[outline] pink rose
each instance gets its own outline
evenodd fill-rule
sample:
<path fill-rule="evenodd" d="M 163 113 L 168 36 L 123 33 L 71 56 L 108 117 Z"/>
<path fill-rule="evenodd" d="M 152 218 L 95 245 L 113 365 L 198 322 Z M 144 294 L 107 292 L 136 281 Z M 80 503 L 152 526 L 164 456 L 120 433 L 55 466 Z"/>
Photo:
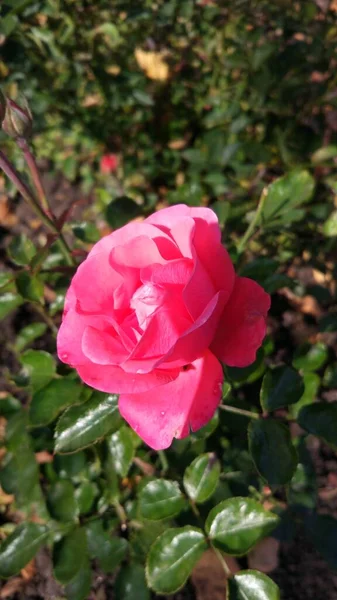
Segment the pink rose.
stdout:
<path fill-rule="evenodd" d="M 204 426 L 212 417 L 221 399 L 223 378 L 222 361 L 228 366 L 244 367 L 253 362 L 266 332 L 266 317 L 270 304 L 269 295 L 253 280 L 236 276 L 229 255 L 221 243 L 221 235 L 216 215 L 211 209 L 178 205 L 157 212 L 142 222 L 132 222 L 102 239 L 93 248 L 74 276 L 67 294 L 62 324 L 58 336 L 58 354 L 60 359 L 75 368 L 84 382 L 101 391 L 119 394 L 119 408 L 122 415 L 143 440 L 155 450 L 169 447 L 174 437 L 182 438 Z"/>
<path fill-rule="evenodd" d="M 106 154 L 101 157 L 100 164 L 100 170 L 102 174 L 108 174 L 112 173 L 117 170 L 118 164 L 118 156 L 115 154 Z"/>

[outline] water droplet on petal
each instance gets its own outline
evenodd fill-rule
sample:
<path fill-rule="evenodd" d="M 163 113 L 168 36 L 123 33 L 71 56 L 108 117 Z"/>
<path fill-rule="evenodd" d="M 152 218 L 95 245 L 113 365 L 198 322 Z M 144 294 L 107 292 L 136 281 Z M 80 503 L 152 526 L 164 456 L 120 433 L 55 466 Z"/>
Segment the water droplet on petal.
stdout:
<path fill-rule="evenodd" d="M 165 416 L 165 411 L 162 411 L 160 412 L 161 416 Z"/>
<path fill-rule="evenodd" d="M 222 394 L 222 390 L 223 382 L 220 380 L 218 380 L 215 384 L 213 389 L 213 393 L 216 395 Z"/>
<path fill-rule="evenodd" d="M 69 355 L 66 353 L 62 353 L 60 357 L 62 361 L 67 361 Z"/>

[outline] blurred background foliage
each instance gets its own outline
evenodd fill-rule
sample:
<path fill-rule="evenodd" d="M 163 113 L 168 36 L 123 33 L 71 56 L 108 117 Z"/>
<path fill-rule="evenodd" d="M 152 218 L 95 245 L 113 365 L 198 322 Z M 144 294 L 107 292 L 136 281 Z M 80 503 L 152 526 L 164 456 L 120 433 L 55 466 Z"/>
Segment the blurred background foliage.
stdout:
<path fill-rule="evenodd" d="M 65 366 L 56 365 L 53 335 L 58 324 L 69 279 L 57 243 L 48 247 L 41 272 L 36 273 L 36 257 L 46 240 L 39 222 L 22 210 L 22 203 L 12 185 L 0 180 L 2 259 L 0 314 L 7 339 L 3 344 L 4 390 L 0 411 L 6 429 L 0 500 L 2 538 L 10 533 L 23 549 L 35 539 L 31 550 L 1 568 L 4 578 L 21 570 L 46 539 L 58 540 L 53 551 L 54 574 L 72 600 L 89 598 L 91 582 L 88 561 L 94 559 L 93 581 L 96 586 L 101 572 L 107 575 L 107 591 L 119 600 L 150 598 L 142 566 L 151 543 L 171 526 L 198 525 L 216 504 L 241 495 L 282 517 L 272 539 L 281 545 L 281 565 L 272 576 L 280 585 L 284 599 L 336 598 L 337 580 L 315 557 L 316 580 L 305 580 L 304 565 L 289 546 L 292 540 L 303 549 L 304 560 L 312 560 L 304 535 L 336 570 L 337 533 L 336 470 L 337 307 L 336 298 L 337 181 L 337 1 L 247 0 L 122 0 L 90 2 L 85 0 L 3 0 L 0 10 L 0 87 L 15 99 L 24 93 L 34 114 L 34 151 L 39 160 L 55 214 L 59 215 L 76 201 L 79 206 L 63 228 L 79 257 L 104 233 L 168 204 L 209 205 L 215 210 L 224 229 L 224 239 L 240 273 L 258 280 L 272 295 L 270 333 L 252 368 L 226 370 L 225 401 L 243 409 L 275 413 L 277 420 L 252 420 L 247 443 L 247 419 L 221 411 L 203 431 L 176 443 L 163 456 L 151 451 L 118 419 L 114 397 L 91 392 Z M 173 496 L 173 505 L 165 515 L 160 515 L 152 496 L 146 496 L 146 485 L 157 476 L 157 499 Z M 1 132 L 0 144 L 21 171 L 25 165 L 18 150 Z M 73 425 L 85 418 L 88 410 L 94 412 L 87 439 L 74 436 Z M 206 498 L 195 497 L 195 481 L 206 471 Z M 231 598 L 241 598 L 246 589 L 238 578 L 231 585 Z M 151 585 L 157 592 L 165 592 L 165 585 L 150 576 Z M 19 530 L 13 528 L 24 516 L 33 521 Z M 250 556 L 233 569 L 256 565 Z M 195 598 L 188 585 L 180 598 Z M 163 476 L 175 484 L 162 490 Z M 105 401 L 107 413 L 94 413 Z M 187 505 L 177 482 L 192 502 Z M 33 267 L 33 277 L 27 277 L 26 265 Z M 271 367 L 282 364 L 285 371 L 271 371 Z M 241 540 L 243 553 L 248 552 L 247 540 Z M 294 564 L 300 565 L 297 577 L 290 568 Z M 231 554 L 237 553 L 220 543 L 220 548 Z M 36 569 L 47 568 L 39 557 Z M 270 599 L 277 598 L 274 588 L 269 588 Z M 280 383 L 277 396 L 269 390 Z M 177 588 L 185 579 L 177 573 Z M 106 440 L 92 445 L 104 433 Z M 123 564 L 116 581 L 116 566 Z M 29 414 L 21 407 L 30 403 Z"/>

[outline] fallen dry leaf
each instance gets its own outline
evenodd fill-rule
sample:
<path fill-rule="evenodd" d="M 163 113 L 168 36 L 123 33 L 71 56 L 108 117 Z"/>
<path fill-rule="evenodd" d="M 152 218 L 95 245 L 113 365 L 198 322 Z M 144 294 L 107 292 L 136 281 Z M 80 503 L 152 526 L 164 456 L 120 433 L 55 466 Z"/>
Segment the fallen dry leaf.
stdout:
<path fill-rule="evenodd" d="M 0 591 L 0 599 L 3 599 L 13 597 L 24 585 L 24 580 L 20 577 L 16 577 L 12 578 L 4 584 Z"/>
<path fill-rule="evenodd" d="M 255 569 L 263 572 L 264 573 L 269 573 L 275 569 L 278 565 L 278 558 L 280 543 L 279 541 L 272 537 L 267 537 L 259 542 L 248 555 L 248 564 L 250 569 Z"/>
<path fill-rule="evenodd" d="M 35 453 L 35 458 L 38 464 L 42 464 L 49 463 L 53 462 L 53 455 L 50 453 L 46 451 L 42 451 Z"/>
<path fill-rule="evenodd" d="M 3 505 L 9 505 L 13 503 L 15 499 L 15 496 L 11 494 L 7 494 L 0 486 L 0 506 Z"/>
<path fill-rule="evenodd" d="M 148 78 L 153 80 L 160 81 L 166 81 L 169 76 L 169 69 L 168 65 L 164 59 L 166 53 L 162 52 L 145 51 L 140 48 L 136 48 L 135 53 L 135 57 L 137 62 L 139 66 L 145 73 Z"/>
<path fill-rule="evenodd" d="M 22 577 L 25 581 L 29 581 L 34 576 L 36 572 L 35 559 L 32 559 L 20 572 Z"/>

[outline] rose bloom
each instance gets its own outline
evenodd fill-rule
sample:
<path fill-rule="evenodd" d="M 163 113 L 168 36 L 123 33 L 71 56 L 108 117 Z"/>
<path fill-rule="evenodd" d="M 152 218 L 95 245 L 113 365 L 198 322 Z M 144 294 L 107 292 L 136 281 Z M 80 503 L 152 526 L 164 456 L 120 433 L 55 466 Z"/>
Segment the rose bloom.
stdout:
<path fill-rule="evenodd" d="M 106 154 L 101 157 L 100 162 L 100 170 L 102 174 L 110 174 L 116 171 L 116 170 L 118 166 L 118 156 L 115 154 Z"/>
<path fill-rule="evenodd" d="M 221 243 L 221 234 L 215 213 L 207 208 L 192 208 L 185 205 L 177 205 L 157 212 L 142 222 L 132 222 L 100 240 L 92 249 L 74 276 L 66 296 L 63 320 L 58 336 L 58 356 L 64 362 L 74 367 L 83 381 L 94 388 L 106 392 L 119 394 L 119 410 L 127 422 L 148 445 L 157 450 L 169 447 L 174 437 L 182 438 L 204 426 L 212 417 L 221 399 L 223 379 L 222 362 L 229 366 L 244 367 L 253 362 L 266 332 L 266 317 L 270 304 L 270 296 L 253 280 L 236 275 L 228 253 Z"/>

